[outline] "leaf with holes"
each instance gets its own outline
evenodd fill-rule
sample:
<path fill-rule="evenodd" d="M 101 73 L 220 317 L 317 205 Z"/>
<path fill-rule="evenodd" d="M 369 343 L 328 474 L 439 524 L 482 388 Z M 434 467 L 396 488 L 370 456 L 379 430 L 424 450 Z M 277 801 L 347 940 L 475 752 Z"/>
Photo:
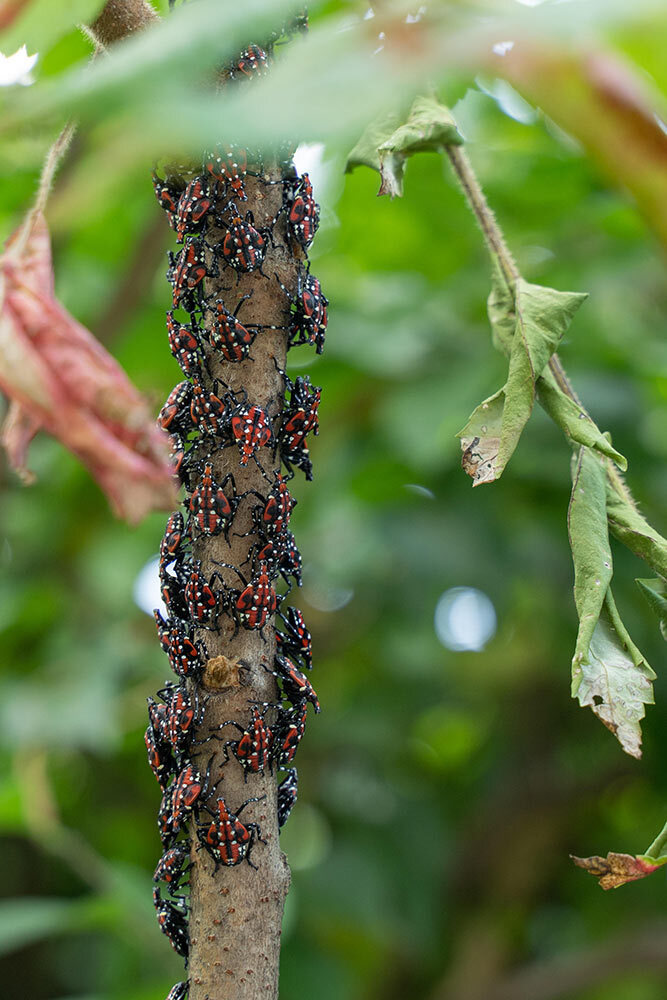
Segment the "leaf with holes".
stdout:
<path fill-rule="evenodd" d="M 474 486 L 498 480 L 517 445 L 524 427 L 531 414 L 536 395 L 536 382 L 546 367 L 577 310 L 588 296 L 584 293 L 562 292 L 532 284 L 519 277 L 512 290 L 495 266 L 492 291 L 489 300 L 489 315 L 496 344 L 509 358 L 508 378 L 504 386 L 478 406 L 458 436 L 461 440 L 464 470 L 472 477 Z"/>
<path fill-rule="evenodd" d="M 613 571 L 607 527 L 606 496 L 606 472 L 601 462 L 590 449 L 581 448 L 574 462 L 572 491 L 568 514 L 568 529 L 575 570 L 574 595 L 579 621 L 579 628 L 572 666 L 572 694 L 583 707 L 588 706 L 616 736 L 625 751 L 635 757 L 641 757 L 641 730 L 639 724 L 645 713 L 644 705 L 653 703 L 652 681 L 655 675 L 641 653 L 631 640 L 619 616 L 610 587 Z"/>

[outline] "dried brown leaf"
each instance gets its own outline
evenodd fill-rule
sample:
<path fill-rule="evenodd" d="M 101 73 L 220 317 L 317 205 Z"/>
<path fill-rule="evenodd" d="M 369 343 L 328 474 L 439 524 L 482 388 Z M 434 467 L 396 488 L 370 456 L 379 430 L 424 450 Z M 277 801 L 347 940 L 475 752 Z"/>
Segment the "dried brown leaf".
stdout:
<path fill-rule="evenodd" d="M 659 858 L 652 858 L 642 855 L 636 856 L 613 852 L 609 852 L 606 857 L 594 856 L 583 858 L 571 856 L 576 865 L 598 878 L 600 887 L 606 890 L 616 888 L 628 882 L 646 878 L 667 862 L 667 857 Z"/>

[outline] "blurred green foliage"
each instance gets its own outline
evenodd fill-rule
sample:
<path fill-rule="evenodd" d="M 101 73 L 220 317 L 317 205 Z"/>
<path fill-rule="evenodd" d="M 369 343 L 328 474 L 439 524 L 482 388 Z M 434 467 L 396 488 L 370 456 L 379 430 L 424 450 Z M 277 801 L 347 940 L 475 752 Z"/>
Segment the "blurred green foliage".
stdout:
<path fill-rule="evenodd" d="M 441 158 L 428 154 L 409 162 L 403 200 L 376 199 L 377 176 L 361 169 L 343 179 L 344 147 L 331 143 L 315 185 L 324 216 L 311 261 L 332 304 L 325 357 L 294 350 L 291 364 L 324 386 L 314 484 L 299 484 L 294 525 L 307 568 L 300 602 L 314 636 L 317 688 L 325 710 L 311 723 L 299 757 L 300 800 L 283 835 L 294 876 L 285 918 L 281 996 L 286 1000 L 460 1000 L 567 997 L 577 1000 L 662 1000 L 667 982 L 664 959 L 627 961 L 554 993 L 564 968 L 602 947 L 615 957 L 632 935 L 664 934 L 664 874 L 606 895 L 569 863 L 568 855 L 644 850 L 664 821 L 667 689 L 660 672 L 645 723 L 643 762 L 625 758 L 610 733 L 569 698 L 569 670 L 577 628 L 565 518 L 570 490 L 568 447 L 541 411 L 534 412 L 501 483 L 471 492 L 455 436 L 476 404 L 504 381 L 504 361 L 492 350 L 485 310 L 490 274 L 480 236 Z M 182 969 L 154 922 L 149 881 L 160 847 L 154 820 L 159 793 L 144 754 L 145 699 L 167 675 L 152 621 L 132 601 L 135 578 L 157 549 L 165 518 L 155 515 L 133 531 L 112 519 L 105 500 L 74 459 L 48 438 L 39 438 L 29 456 L 39 481 L 28 490 L 3 471 L 0 606 L 2 685 L 0 692 L 1 977 L 6 1000 L 162 1000 Z M 591 293 L 561 347 L 561 357 L 591 414 L 630 461 L 629 482 L 648 519 L 658 524 L 666 485 L 665 263 L 629 198 L 613 189 L 576 143 L 536 110 L 519 121 L 507 116 L 507 92 L 459 73 L 444 93 L 467 140 L 469 153 L 527 280 Z M 66 306 L 95 332 L 103 321 L 107 345 L 158 407 L 179 375 L 164 337 L 166 227 L 155 204 L 149 167 L 105 156 L 105 137 L 123 134 L 121 117 L 109 114 L 98 129 L 82 128 L 52 199 L 57 286 Z M 498 632 L 479 653 L 445 649 L 434 631 L 434 610 L 443 591 L 460 586 L 478 588 L 494 602 Z M 0 228 L 8 236 L 29 202 L 52 130 L 37 125 L 0 153 Z M 630 632 L 657 668 L 663 651 L 657 624 L 633 579 L 648 575 L 640 562 L 614 543 L 614 594 Z M 46 52 L 35 76 L 55 78 L 88 58 L 79 34 L 68 32 Z M 628 54 L 662 76 L 650 21 L 627 33 Z M 541 962 L 532 994 L 507 986 L 508 976 Z M 154 260 L 147 282 L 130 283 L 137 245 Z M 321 18 L 357 9 L 342 0 L 324 7 Z M 578 4 L 559 6 L 562 19 L 576 19 Z"/>

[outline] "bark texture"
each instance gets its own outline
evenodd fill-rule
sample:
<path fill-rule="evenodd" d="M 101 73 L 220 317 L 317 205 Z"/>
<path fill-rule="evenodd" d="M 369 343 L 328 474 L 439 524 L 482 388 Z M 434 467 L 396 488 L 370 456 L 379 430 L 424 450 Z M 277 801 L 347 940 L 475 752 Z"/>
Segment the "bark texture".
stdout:
<path fill-rule="evenodd" d="M 241 820 L 259 823 L 266 844 L 256 843 L 251 854 L 258 871 L 246 863 L 214 871 L 214 862 L 205 850 L 196 851 L 196 831 L 192 829 L 192 851 L 190 934 L 190 1000 L 254 1000 L 277 997 L 281 920 L 290 878 L 287 862 L 279 847 L 275 774 L 247 775 L 232 754 L 226 764 L 221 743 L 211 742 L 201 746 L 197 760 L 200 770 L 206 770 L 212 754 L 211 782 L 219 782 L 217 791 L 234 813 L 248 798 L 261 798 L 244 809 Z M 202 683 L 202 695 L 208 697 L 200 738 L 206 738 L 210 729 L 231 718 L 247 726 L 251 701 L 276 703 L 277 685 L 271 670 L 275 651 L 274 631 L 270 621 L 261 632 L 237 627 L 231 618 L 220 615 L 220 632 L 200 630 L 210 655 Z M 274 274 L 288 287 L 296 287 L 297 262 L 288 245 L 283 214 L 276 225 L 262 269 L 238 277 L 230 267 L 220 267 L 220 277 L 206 280 L 206 296 L 221 297 L 232 313 L 243 295 L 251 295 L 238 312 L 244 323 L 287 327 L 289 304 Z M 209 372 L 239 394 L 246 390 L 249 402 L 263 406 L 274 419 L 282 408 L 284 381 L 278 370 L 285 368 L 287 341 L 286 330 L 260 330 L 247 360 L 230 365 L 207 348 Z M 207 577 L 217 570 L 231 588 L 243 587 L 233 572 L 216 564 L 222 562 L 239 567 L 246 577 L 250 576 L 249 552 L 258 539 L 254 532 L 245 538 L 236 536 L 252 530 L 251 501 L 239 505 L 228 544 L 222 535 L 194 538 L 193 551 Z M 238 493 L 253 489 L 266 496 L 268 485 L 253 459 L 241 468 L 238 450 L 231 446 L 212 455 L 215 478 L 220 482 L 227 473 L 233 473 Z M 271 225 L 281 205 L 282 187 L 249 176 L 245 184 L 249 202 L 236 205 L 242 213 L 252 212 L 256 227 Z M 256 456 L 269 477 L 279 465 L 271 447 L 261 449 Z M 226 230 L 207 230 L 207 243 L 221 242 Z M 239 737 L 230 726 L 221 733 L 226 740 Z M 275 169 L 263 178 L 276 180 L 281 175 Z M 212 317 L 205 311 L 205 325 Z M 225 215 L 223 203 L 216 208 Z"/>

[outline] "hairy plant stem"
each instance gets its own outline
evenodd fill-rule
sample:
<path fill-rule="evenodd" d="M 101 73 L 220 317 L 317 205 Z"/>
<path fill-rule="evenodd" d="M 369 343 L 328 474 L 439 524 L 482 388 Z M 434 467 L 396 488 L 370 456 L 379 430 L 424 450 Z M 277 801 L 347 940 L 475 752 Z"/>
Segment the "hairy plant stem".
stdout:
<path fill-rule="evenodd" d="M 467 201 L 479 225 L 492 258 L 496 260 L 509 287 L 513 290 L 521 275 L 517 265 L 510 251 L 494 214 L 489 206 L 466 152 L 459 146 L 447 145 L 444 149 Z M 547 364 L 560 390 L 578 406 L 585 418 L 592 419 L 579 398 L 567 374 L 557 353 L 553 353 Z M 614 491 L 636 511 L 637 505 L 622 475 L 610 458 L 604 460 L 607 477 Z"/>

